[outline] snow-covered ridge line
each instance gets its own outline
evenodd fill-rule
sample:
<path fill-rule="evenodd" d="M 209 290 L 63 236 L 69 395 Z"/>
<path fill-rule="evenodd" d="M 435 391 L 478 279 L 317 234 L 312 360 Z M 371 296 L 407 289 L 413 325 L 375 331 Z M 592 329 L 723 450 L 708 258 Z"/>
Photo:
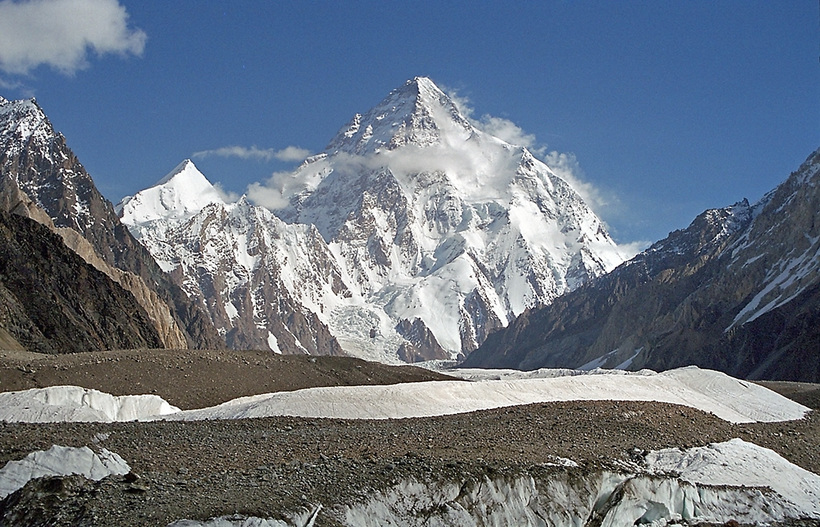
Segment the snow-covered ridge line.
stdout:
<path fill-rule="evenodd" d="M 156 396 L 149 395 L 118 398 L 92 390 L 65 386 L 14 392 L 0 393 L 0 420 L 27 422 L 99 421 L 146 419 L 191 420 L 234 419 L 273 416 L 358 419 L 386 419 L 448 415 L 496 408 L 545 402 L 610 400 L 629 401 L 653 401 L 683 405 L 711 413 L 731 423 L 788 421 L 802 418 L 809 409 L 770 390 L 718 372 L 689 367 L 658 374 L 646 371 L 635 375 L 622 372 L 598 372 L 591 374 L 560 373 L 558 377 L 476 381 L 438 381 L 379 386 L 352 386 L 313 388 L 289 392 L 269 393 L 235 399 L 216 406 L 196 410 L 180 411 Z"/>

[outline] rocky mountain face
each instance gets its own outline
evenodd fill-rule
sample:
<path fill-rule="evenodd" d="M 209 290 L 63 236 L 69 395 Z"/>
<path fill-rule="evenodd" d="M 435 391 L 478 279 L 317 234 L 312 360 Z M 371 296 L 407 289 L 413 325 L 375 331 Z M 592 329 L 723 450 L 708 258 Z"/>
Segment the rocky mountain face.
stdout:
<path fill-rule="evenodd" d="M 504 329 L 490 336 L 481 348 L 468 357 L 464 366 L 501 367 L 532 369 L 542 367 L 664 369 L 693 364 L 746 378 L 820 381 L 820 158 L 820 149 L 782 184 L 753 206 L 744 201 L 731 207 L 703 212 L 687 229 L 675 232 L 610 273 L 556 300 L 546 308 L 529 310 Z"/>
<path fill-rule="evenodd" d="M 470 354 L 492 330 L 502 327 L 525 309 L 548 303 L 556 297 L 609 270 L 623 260 L 599 220 L 575 191 L 525 148 L 509 144 L 475 127 L 430 79 L 417 77 L 394 91 L 368 113 L 356 115 L 330 143 L 325 152 L 308 160 L 293 176 L 307 187 L 292 197 L 289 206 L 277 213 L 286 219 L 316 225 L 351 278 L 350 287 L 371 305 L 370 323 L 388 340 L 409 323 L 450 353 Z M 329 316 L 331 330 L 339 330 L 353 323 L 343 310 Z M 410 343 L 426 349 L 422 339 Z"/>
<path fill-rule="evenodd" d="M 295 350 L 273 312 L 288 309 L 304 318 L 307 326 L 288 326 L 288 333 L 311 333 L 317 341 L 337 342 L 347 354 L 384 361 L 444 358 L 472 352 L 493 331 L 528 309 L 549 303 L 558 296 L 612 269 L 623 260 L 599 219 L 569 185 L 523 147 L 507 143 L 477 128 L 431 80 L 421 77 L 410 80 L 365 114 L 357 114 L 331 141 L 324 152 L 311 157 L 281 182 L 281 206 L 271 214 L 246 202 L 226 204 L 200 183 L 196 192 L 174 190 L 173 173 L 157 185 L 123 201 L 119 209 L 123 220 L 160 262 L 185 283 L 188 294 L 202 294 L 214 322 L 234 346 L 264 343 L 285 352 L 315 351 L 300 338 Z M 210 195 L 207 206 L 189 199 L 194 195 Z"/>
<path fill-rule="evenodd" d="M 131 294 L 106 275 L 93 267 L 65 245 L 61 237 L 45 226 L 34 220 L 0 210 L 0 292 L 0 340 L 3 349 L 15 349 L 49 353 L 65 353 L 104 349 L 143 348 L 155 348 L 163 346 L 160 336 L 146 312 Z"/>
<path fill-rule="evenodd" d="M 151 256 L 120 222 L 110 203 L 101 196 L 87 172 L 67 145 L 64 137 L 55 131 L 43 112 L 34 100 L 12 101 L 0 98 L 0 202 L 5 210 L 33 218 L 59 233 L 67 245 L 89 263 L 106 274 L 128 291 L 148 315 L 159 337 L 161 347 L 222 348 L 224 343 L 201 308 L 193 304 L 177 285 L 158 267 Z"/>
<path fill-rule="evenodd" d="M 317 315 L 306 307 L 322 296 L 324 287 L 330 295 L 343 294 L 344 287 L 333 256 L 315 229 L 305 225 L 288 225 L 263 208 L 252 205 L 244 197 L 237 203 L 225 203 L 216 190 L 190 161 L 186 160 L 156 185 L 122 201 L 117 207 L 124 223 L 128 224 L 157 260 L 161 267 L 177 277 L 187 295 L 206 306 L 211 319 L 231 347 L 238 349 L 267 349 L 317 355 L 342 355 L 342 349 Z"/>

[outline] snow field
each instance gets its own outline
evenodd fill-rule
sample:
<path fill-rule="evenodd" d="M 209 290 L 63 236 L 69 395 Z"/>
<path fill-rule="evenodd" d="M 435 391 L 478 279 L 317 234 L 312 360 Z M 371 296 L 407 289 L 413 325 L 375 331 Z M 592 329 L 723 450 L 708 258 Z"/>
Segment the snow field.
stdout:
<path fill-rule="evenodd" d="M 735 379 L 722 373 L 690 367 L 662 373 L 625 374 L 621 372 L 541 378 L 494 380 L 473 382 L 455 381 L 439 381 L 381 386 L 355 386 L 315 388 L 241 398 L 213 407 L 182 412 L 162 417 L 176 420 L 228 419 L 285 415 L 319 418 L 368 419 L 387 419 L 447 415 L 503 407 L 545 402 L 585 400 L 656 401 L 687 406 L 711 413 L 731 423 L 783 421 L 802 418 L 809 409 L 763 387 Z"/>
<path fill-rule="evenodd" d="M 446 415 L 496 408 L 545 402 L 594 400 L 653 401 L 684 405 L 707 412 L 732 423 L 785 421 L 802 418 L 809 409 L 761 386 L 734 378 L 719 372 L 689 367 L 659 373 L 645 371 L 637 373 L 602 370 L 585 373 L 569 370 L 541 370 L 537 372 L 520 372 L 521 378 L 506 370 L 498 374 L 500 380 L 460 381 L 437 381 L 379 386 L 348 386 L 313 388 L 289 392 L 269 393 L 239 398 L 209 408 L 181 411 L 155 395 L 115 396 L 75 386 L 64 386 L 0 393 L 0 420 L 12 422 L 114 421 L 171 419 L 178 420 L 234 419 L 285 415 L 318 418 L 367 419 L 389 419 Z M 472 369 L 464 375 L 476 375 Z"/>
<path fill-rule="evenodd" d="M 55 386 L 51 387 L 14 392 L 0 392 L 0 421 L 15 422 L 96 422 L 129 421 L 144 418 L 148 416 L 160 416 L 181 411 L 176 407 L 172 406 L 160 397 L 155 395 L 114 396 L 100 391 L 74 386 Z"/>

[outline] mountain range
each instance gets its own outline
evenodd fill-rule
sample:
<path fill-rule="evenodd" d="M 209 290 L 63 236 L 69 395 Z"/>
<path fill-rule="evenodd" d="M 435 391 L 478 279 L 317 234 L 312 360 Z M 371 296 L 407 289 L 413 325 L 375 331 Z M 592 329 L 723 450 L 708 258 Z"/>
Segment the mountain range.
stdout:
<path fill-rule="evenodd" d="M 814 152 L 788 179 L 752 206 L 745 200 L 727 208 L 704 211 L 685 229 L 676 231 L 605 276 L 559 298 L 549 306 L 528 311 L 504 329 L 490 336 L 482 347 L 468 357 L 464 366 L 534 369 L 543 367 L 649 369 L 662 370 L 693 364 L 726 372 L 734 376 L 755 379 L 820 381 L 820 150 Z"/>
<path fill-rule="evenodd" d="M 154 186 L 124 199 L 117 207 L 122 219 L 166 270 L 177 276 L 190 296 L 200 298 L 231 347 L 266 346 L 276 351 L 295 344 L 297 350 L 312 353 L 343 353 L 387 362 L 457 357 L 470 354 L 492 330 L 503 327 L 526 309 L 542 305 L 615 267 L 624 260 L 602 223 L 573 188 L 527 150 L 482 131 L 460 112 L 455 103 L 428 78 L 416 77 L 394 91 L 368 112 L 356 116 L 336 134 L 324 151 L 309 158 L 281 183 L 273 212 L 242 199 L 228 204 L 188 160 Z"/>
<path fill-rule="evenodd" d="M 52 266 L 51 262 L 31 262 L 32 259 L 54 259 L 63 249 L 60 242 L 82 258 L 83 264 L 72 258 L 71 266 L 90 266 L 101 273 L 86 270 L 73 274 L 64 274 L 66 281 L 56 281 L 54 276 L 29 276 L 29 287 L 40 288 L 40 294 L 32 296 L 32 291 L 16 290 L 12 276 L 5 274 L 1 278 L 9 301 L 0 320 L 10 346 L 32 349 L 32 339 L 37 341 L 33 349 L 54 353 L 146 345 L 173 348 L 224 348 L 225 344 L 201 307 L 194 304 L 159 266 L 145 249 L 119 220 L 111 203 L 100 194 L 87 172 L 68 146 L 64 135 L 57 133 L 35 100 L 10 101 L 0 97 L 0 209 L 29 218 L 60 236 L 61 242 L 24 222 L 25 227 L 14 230 L 9 249 L 39 246 L 39 253 L 3 254 L 10 260 L 18 256 L 39 274 Z M 114 312 L 124 309 L 127 315 L 135 302 L 151 322 L 151 331 L 137 339 L 117 338 L 118 325 L 102 325 L 115 335 L 90 340 L 69 338 L 51 325 L 48 319 L 71 313 L 69 320 L 119 318 Z M 121 294 L 103 295 L 96 285 L 73 280 L 101 281 L 100 273 L 115 283 L 130 299 L 127 304 L 117 304 Z M 14 304 L 23 306 L 25 311 L 9 308 Z M 75 296 L 84 290 L 89 294 Z"/>
<path fill-rule="evenodd" d="M 700 214 L 688 228 L 676 231 L 628 261 L 578 192 L 524 146 L 513 145 L 484 131 L 427 77 L 410 79 L 367 112 L 355 114 L 320 153 L 307 158 L 295 171 L 272 179 L 262 193 L 230 201 L 187 159 L 155 185 L 123 200 L 115 207 L 102 196 L 62 135 L 56 132 L 35 100 L 0 102 L 0 229 L 4 260 L 0 273 L 0 341 L 3 347 L 56 353 L 130 347 L 267 349 L 281 353 L 349 355 L 387 362 L 461 358 L 465 366 L 535 369 L 540 367 L 666 369 L 693 363 L 741 377 L 820 381 L 820 286 L 820 234 L 818 230 L 820 151 L 814 153 L 786 181 L 756 203 L 741 202 Z"/>

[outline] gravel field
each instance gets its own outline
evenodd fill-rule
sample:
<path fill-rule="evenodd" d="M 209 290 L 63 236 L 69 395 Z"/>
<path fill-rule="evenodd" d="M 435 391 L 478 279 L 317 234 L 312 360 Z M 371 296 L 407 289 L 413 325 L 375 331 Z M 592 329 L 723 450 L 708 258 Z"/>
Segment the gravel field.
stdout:
<path fill-rule="evenodd" d="M 0 423 L 0 465 L 52 445 L 104 447 L 121 455 L 132 467 L 132 475 L 110 477 L 95 483 L 78 477 L 44 480 L 10 496 L 0 508 L 1 525 L 35 525 L 48 509 L 49 525 L 80 525 L 121 526 L 164 525 L 181 518 L 201 519 L 236 513 L 270 518 L 318 503 L 349 503 L 408 478 L 429 481 L 461 481 L 482 475 L 563 469 L 543 467 L 561 457 L 576 461 L 582 471 L 616 467 L 613 460 L 628 460 L 634 451 L 697 446 L 738 437 L 775 450 L 789 461 L 820 474 L 820 420 L 814 411 L 803 420 L 779 423 L 733 425 L 708 414 L 685 407 L 649 402 L 561 402 L 483 411 L 452 416 L 417 419 L 366 421 L 280 417 L 227 421 L 190 422 L 26 424 Z M 132 375 L 171 402 L 185 407 L 207 406 L 217 394 L 227 399 L 248 388 L 246 379 L 258 379 L 262 370 L 284 376 L 267 379 L 267 385 L 293 389 L 328 380 L 341 384 L 418 380 L 434 374 L 413 368 L 395 368 L 348 359 L 265 356 L 233 352 L 216 361 L 237 377 L 229 383 L 208 380 L 218 374 L 204 367 L 217 360 L 206 351 L 140 354 L 133 352 L 113 353 L 99 360 L 88 357 L 53 358 L 59 366 L 22 357 L 5 357 L 1 380 L 5 389 L 13 383 L 71 382 L 72 374 L 98 380 L 97 388 L 119 394 L 140 392 L 111 390 Z M 819 386 L 793 383 L 765 383 L 769 387 L 817 409 Z M 201 400 L 183 392 L 187 382 L 165 387 L 160 372 L 171 370 L 169 375 L 197 375 L 199 383 L 221 388 L 203 391 Z M 157 377 L 131 370 L 147 364 Z M 319 525 L 334 524 L 331 518 L 320 512 Z"/>

